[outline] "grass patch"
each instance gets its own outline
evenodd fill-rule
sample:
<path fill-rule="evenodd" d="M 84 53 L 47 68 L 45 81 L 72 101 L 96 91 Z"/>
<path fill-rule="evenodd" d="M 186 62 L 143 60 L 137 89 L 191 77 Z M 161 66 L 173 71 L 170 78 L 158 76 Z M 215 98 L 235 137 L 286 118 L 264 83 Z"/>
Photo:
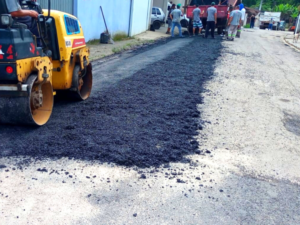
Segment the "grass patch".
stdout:
<path fill-rule="evenodd" d="M 96 45 L 100 43 L 100 39 L 94 39 L 89 41 L 86 43 L 89 45 Z"/>
<path fill-rule="evenodd" d="M 116 54 L 123 51 L 125 49 L 122 47 L 114 47 L 112 50 L 112 52 Z"/>
<path fill-rule="evenodd" d="M 127 43 L 125 46 L 130 48 L 136 45 L 135 43 Z"/>
<path fill-rule="evenodd" d="M 117 41 L 121 41 L 125 40 L 134 39 L 133 37 L 128 37 L 128 36 L 127 34 L 123 32 L 118 32 L 120 33 L 115 33 L 112 38 L 113 40 L 117 42 Z"/>
<path fill-rule="evenodd" d="M 116 54 L 124 51 L 129 50 L 135 47 L 144 45 L 145 44 L 152 44 L 156 41 L 152 40 L 147 40 L 145 41 L 140 41 L 136 43 L 128 43 L 120 47 L 114 47 L 112 50 L 112 52 Z"/>

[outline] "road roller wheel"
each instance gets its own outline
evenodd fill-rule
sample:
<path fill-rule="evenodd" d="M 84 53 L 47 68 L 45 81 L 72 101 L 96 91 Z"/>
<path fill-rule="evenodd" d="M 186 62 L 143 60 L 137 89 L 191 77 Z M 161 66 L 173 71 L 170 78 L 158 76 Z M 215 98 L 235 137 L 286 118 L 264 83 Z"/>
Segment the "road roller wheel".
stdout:
<path fill-rule="evenodd" d="M 53 98 L 53 90 L 51 82 L 45 83 L 40 85 L 35 83 L 37 76 L 32 74 L 28 79 L 26 83 L 28 85 L 27 92 L 27 96 L 17 97 L 0 97 L 0 122 L 7 124 L 21 124 L 28 125 L 41 126 L 47 123 L 52 113 L 54 99 Z"/>
<path fill-rule="evenodd" d="M 85 100 L 90 96 L 92 88 L 92 65 L 90 64 L 88 65 L 87 65 L 85 69 L 82 72 L 79 65 L 75 65 L 73 73 L 73 79 L 72 84 L 73 82 L 73 87 L 71 93 L 71 94 L 74 99 L 81 100 Z"/>
<path fill-rule="evenodd" d="M 53 91 L 52 84 L 50 82 L 42 84 L 41 89 L 39 89 L 39 84 L 37 84 L 33 83 L 32 88 L 30 94 L 30 109 L 32 117 L 33 120 L 36 125 L 41 126 L 47 123 L 50 118 L 52 113 L 54 100 L 53 95 Z"/>

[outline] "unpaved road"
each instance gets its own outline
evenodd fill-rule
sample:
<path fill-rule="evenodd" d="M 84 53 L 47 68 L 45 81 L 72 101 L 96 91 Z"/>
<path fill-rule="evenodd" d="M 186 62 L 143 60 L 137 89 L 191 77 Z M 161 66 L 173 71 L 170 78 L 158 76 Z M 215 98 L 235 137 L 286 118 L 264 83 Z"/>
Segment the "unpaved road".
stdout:
<path fill-rule="evenodd" d="M 39 129 L 5 126 L 0 126 L 0 212 L 1 224 L 299 224 L 300 218 L 300 152 L 299 147 L 300 137 L 300 92 L 299 53 L 281 43 L 281 32 L 252 31 L 243 33 L 242 38 L 233 43 L 216 40 L 204 40 L 199 38 L 177 39 L 141 50 L 120 55 L 105 62 L 94 62 L 95 85 L 92 98 L 82 103 L 70 103 L 57 99 L 53 116 L 47 125 Z"/>

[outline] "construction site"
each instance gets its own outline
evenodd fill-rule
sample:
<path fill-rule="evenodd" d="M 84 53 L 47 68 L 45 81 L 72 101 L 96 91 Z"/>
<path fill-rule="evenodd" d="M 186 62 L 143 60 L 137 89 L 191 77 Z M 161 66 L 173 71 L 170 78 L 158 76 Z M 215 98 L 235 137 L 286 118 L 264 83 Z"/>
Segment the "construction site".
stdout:
<path fill-rule="evenodd" d="M 215 38 L 202 38 L 201 34 L 185 38 L 171 37 L 165 34 L 167 27 L 163 25 L 158 32 L 147 31 L 133 38 L 111 44 L 87 43 L 80 23 L 73 15 L 53 10 L 38 15 L 37 25 L 42 32 L 40 39 L 36 39 L 22 24 L 14 23 L 5 2 L 1 0 L 0 53 L 0 112 L 0 218 L 1 224 L 233 224 L 298 224 L 300 203 L 299 147 L 300 143 L 300 104 L 299 51 L 295 36 L 288 31 L 253 29 L 242 29 L 241 37 L 229 42 L 215 31 Z M 102 36 L 113 38 L 107 30 Z"/>

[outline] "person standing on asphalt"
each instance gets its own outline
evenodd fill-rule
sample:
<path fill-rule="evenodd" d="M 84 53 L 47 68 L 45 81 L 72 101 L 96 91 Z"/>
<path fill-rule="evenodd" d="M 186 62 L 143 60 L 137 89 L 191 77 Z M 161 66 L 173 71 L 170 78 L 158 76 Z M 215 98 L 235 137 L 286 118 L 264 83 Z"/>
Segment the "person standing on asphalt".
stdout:
<path fill-rule="evenodd" d="M 227 21 L 229 21 L 230 17 L 230 15 L 233 10 L 234 9 L 232 5 L 230 5 L 229 8 L 227 17 Z M 228 38 L 228 34 L 229 26 L 230 25 L 226 24 L 225 35 L 226 40 Z"/>
<path fill-rule="evenodd" d="M 209 31 L 211 28 L 211 33 L 212 39 L 214 39 L 214 35 L 215 27 L 217 23 L 217 9 L 213 6 L 215 6 L 215 2 L 212 2 L 211 4 L 211 8 L 210 6 L 207 10 L 208 17 L 207 15 L 207 21 L 205 30 L 205 34 L 204 38 L 207 38 L 208 36 Z"/>
<path fill-rule="evenodd" d="M 228 40 L 229 40 L 233 41 L 236 35 L 237 29 L 241 22 L 242 13 L 241 12 L 239 9 L 239 5 L 235 6 L 235 10 L 232 11 L 228 22 L 229 29 L 228 32 Z"/>
<path fill-rule="evenodd" d="M 242 3 L 240 6 L 240 10 L 242 14 L 241 23 L 239 24 L 236 37 L 239 38 L 241 37 L 241 33 L 244 23 L 246 11 L 245 10 L 244 5 L 243 5 L 241 10 L 241 7 Z"/>
<path fill-rule="evenodd" d="M 170 32 L 172 25 L 172 20 L 170 16 L 170 15 L 172 12 L 176 7 L 175 3 L 174 5 L 173 3 L 172 6 L 169 11 L 167 20 L 168 26 L 168 28 L 166 34 L 170 34 Z"/>
<path fill-rule="evenodd" d="M 272 17 L 269 22 L 268 30 L 272 30 L 273 29 L 273 25 L 274 21 Z"/>
<path fill-rule="evenodd" d="M 202 30 L 203 27 L 202 22 L 200 18 L 201 13 L 201 9 L 200 9 L 198 4 L 196 4 L 196 8 L 193 11 L 193 36 L 195 36 L 195 32 L 197 27 L 199 28 L 199 35 L 201 34 Z"/>
<path fill-rule="evenodd" d="M 171 36 L 174 37 L 174 32 L 175 26 L 177 26 L 179 31 L 179 36 L 182 37 L 183 37 L 181 27 L 180 20 L 181 14 L 180 5 L 177 5 L 177 9 L 174 9 L 170 15 L 170 16 L 172 20 L 172 25 Z"/>
<path fill-rule="evenodd" d="M 255 21 L 255 17 L 253 14 L 250 19 L 250 28 L 254 28 Z"/>

